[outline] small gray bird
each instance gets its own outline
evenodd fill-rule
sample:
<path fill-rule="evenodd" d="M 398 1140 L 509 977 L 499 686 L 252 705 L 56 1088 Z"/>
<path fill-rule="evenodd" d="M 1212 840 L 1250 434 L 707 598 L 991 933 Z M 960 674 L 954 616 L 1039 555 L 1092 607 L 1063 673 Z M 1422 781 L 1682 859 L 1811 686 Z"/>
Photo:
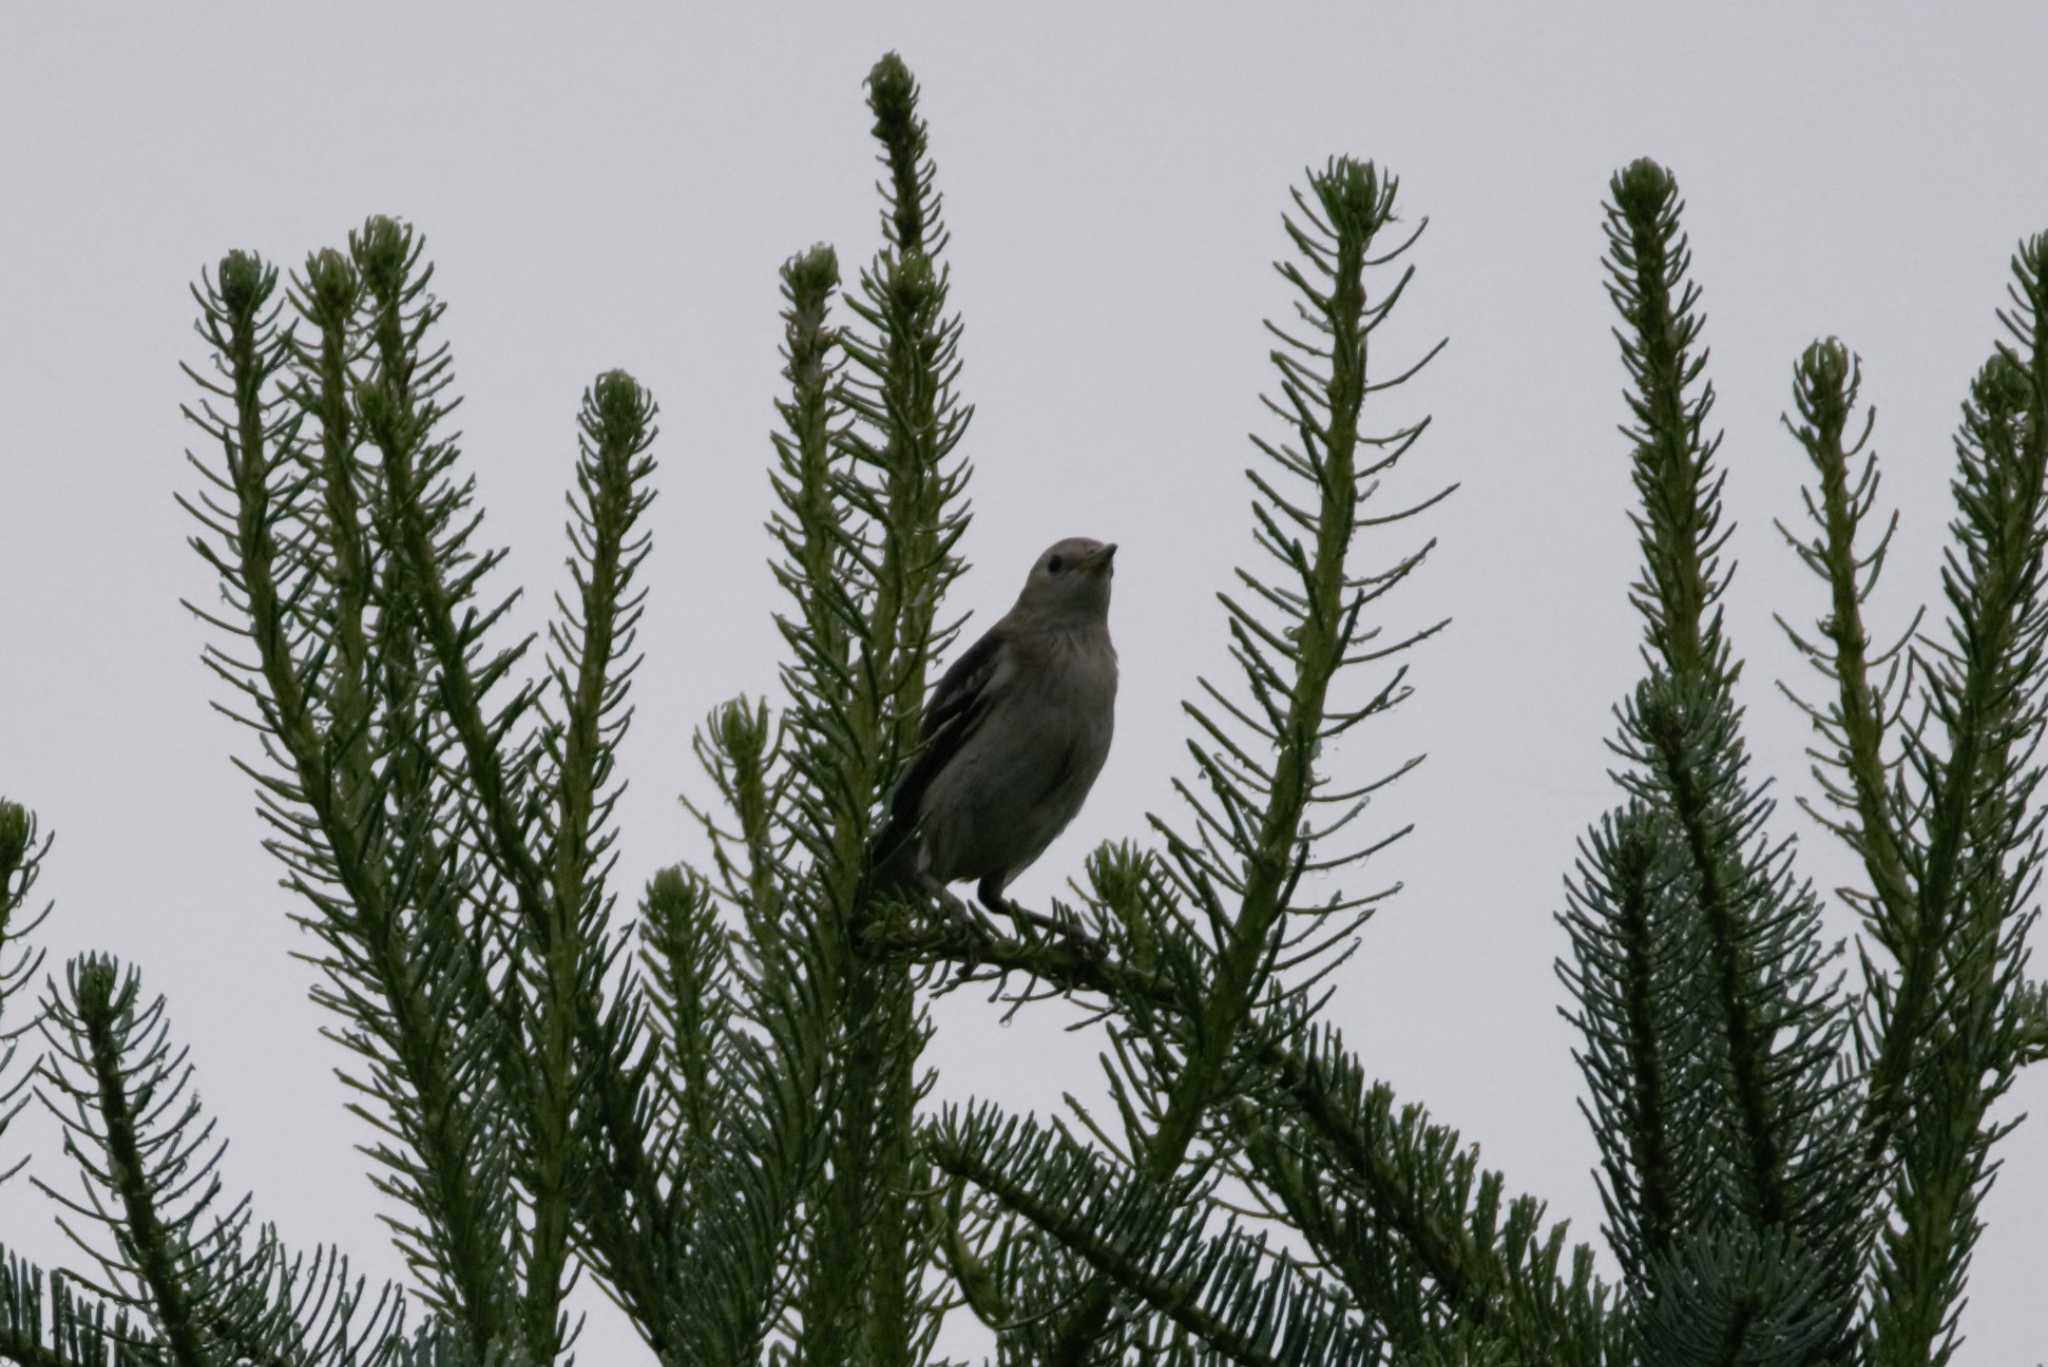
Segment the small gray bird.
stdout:
<path fill-rule="evenodd" d="M 878 890 L 918 888 L 957 908 L 945 885 L 975 879 L 979 901 L 993 911 L 1005 912 L 1004 887 L 1036 860 L 1077 814 L 1105 762 L 1112 736 L 1118 664 L 1106 625 L 1116 545 L 1069 537 L 1038 556 L 1015 605 L 948 669 L 926 705 L 912 764 L 890 797 L 890 820 L 874 848 Z"/>

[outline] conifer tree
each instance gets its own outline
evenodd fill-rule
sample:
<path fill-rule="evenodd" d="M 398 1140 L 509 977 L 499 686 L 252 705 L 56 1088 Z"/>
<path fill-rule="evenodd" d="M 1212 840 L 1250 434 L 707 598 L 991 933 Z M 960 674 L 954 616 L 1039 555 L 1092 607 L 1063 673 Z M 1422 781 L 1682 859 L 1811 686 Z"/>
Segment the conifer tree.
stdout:
<path fill-rule="evenodd" d="M 1592 822 L 1563 888 L 1561 959 L 1615 1276 L 1418 1101 L 1397 1101 L 1326 1015 L 1330 979 L 1395 890 L 1371 865 L 1411 827 L 1379 814 L 1420 755 L 1360 774 L 1337 743 L 1410 697 L 1407 657 L 1448 623 L 1397 630 L 1386 605 L 1429 561 L 1446 488 L 1414 478 L 1430 419 L 1379 413 L 1442 346 L 1383 361 L 1375 342 L 1414 273 L 1395 176 L 1348 156 L 1308 171 L 1282 221 L 1291 317 L 1272 334 L 1271 430 L 1254 435 L 1249 556 L 1218 604 L 1237 674 L 1193 681 L 1177 806 L 1089 856 L 1072 898 L 998 918 L 880 892 L 869 868 L 876 818 L 915 747 L 924 692 L 958 631 L 944 604 L 970 523 L 961 319 L 949 310 L 943 205 L 916 82 L 892 53 L 866 82 L 883 171 L 882 245 L 849 289 L 827 245 L 783 263 L 784 393 L 769 448 L 780 695 L 725 703 L 697 731 L 708 860 L 653 871 L 630 918 L 617 908 L 619 761 L 629 740 L 659 407 L 632 376 L 602 372 L 582 396 L 567 525 L 574 585 L 539 636 L 517 640 L 452 413 L 454 374 L 423 236 L 380 216 L 290 273 L 236 250 L 198 282 L 191 544 L 220 580 L 207 652 L 312 958 L 402 1272 L 375 1285 L 326 1245 L 299 1253 L 226 1188 L 222 1152 L 160 998 L 106 952 L 43 971 L 32 892 L 52 844 L 25 807 L 0 800 L 0 1134 L 33 1098 L 62 1121 L 65 1145 L 28 1174 L 78 1253 L 54 1271 L 0 1251 L 0 1361 L 39 1367 L 256 1364 L 471 1367 L 570 1360 L 569 1290 L 593 1277 L 661 1364 L 927 1364 L 947 1314 L 981 1319 L 1002 1363 L 1914 1364 L 1947 1362 L 2006 1122 L 1992 1114 L 2019 1069 L 2048 1055 L 2048 991 L 2023 976 L 2042 856 L 2039 763 L 2048 626 L 2048 234 L 2020 244 L 2004 329 L 1962 405 L 1942 622 L 1875 650 L 1864 620 L 1899 516 L 1882 514 L 1859 361 L 1831 338 L 1796 359 L 1789 433 L 1816 475 L 1790 548 L 1824 588 L 1812 627 L 1780 619 L 1824 690 L 1791 697 L 1817 729 L 1809 813 L 1861 862 L 1856 954 L 1822 941 L 1822 900 L 1746 743 L 1727 593 L 1723 455 L 1676 180 L 1646 160 L 1613 177 L 1606 228 L 1641 563 L 1629 594 L 1645 625 L 1641 676 L 1615 706 L 1616 806 Z M 988 983 L 1017 1011 L 1076 1011 L 1101 1031 L 1111 1109 L 1040 1120 L 987 1103 L 927 1105 L 932 996 Z"/>

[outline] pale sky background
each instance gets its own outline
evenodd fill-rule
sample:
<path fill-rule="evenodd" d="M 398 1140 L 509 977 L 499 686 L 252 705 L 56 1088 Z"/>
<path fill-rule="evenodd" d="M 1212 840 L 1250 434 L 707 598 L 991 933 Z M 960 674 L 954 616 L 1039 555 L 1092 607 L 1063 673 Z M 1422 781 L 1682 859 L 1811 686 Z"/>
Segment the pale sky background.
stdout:
<path fill-rule="evenodd" d="M 1170 810 L 1195 673 L 1228 669 L 1216 592 L 1250 547 L 1243 470 L 1271 376 L 1260 318 L 1285 310 L 1279 214 L 1304 165 L 1348 151 L 1398 172 L 1406 218 L 1430 217 L 1413 286 L 1375 354 L 1388 373 L 1443 335 L 1451 346 L 1417 383 L 1374 405 L 1381 426 L 1437 415 L 1389 494 L 1465 487 L 1426 519 L 1440 554 L 1390 605 L 1391 624 L 1456 618 L 1414 661 L 1415 698 L 1331 754 L 1337 773 L 1362 779 L 1421 749 L 1431 756 L 1372 815 L 1419 827 L 1359 879 L 1407 885 L 1370 926 L 1330 1008 L 1367 1064 L 1597 1243 L 1599 1211 L 1553 959 L 1566 945 L 1552 918 L 1576 837 L 1610 804 L 1610 708 L 1638 676 L 1622 380 L 1601 273 L 1601 201 L 1612 170 L 1647 153 L 1679 175 L 1705 301 L 1738 571 L 1728 608 L 1758 762 L 1804 793 L 1806 727 L 1771 681 L 1806 680 L 1770 619 L 1812 620 L 1822 598 L 1770 524 L 1796 515 L 1805 461 L 1778 423 L 1798 349 L 1832 332 L 1861 353 L 1901 540 L 1873 614 L 1884 635 L 1935 596 L 1958 400 L 1993 339 L 2014 241 L 2048 226 L 2048 6 L 1443 4 L 794 6 L 125 5 L 14 2 L 0 9 L 0 586 L 0 792 L 34 806 L 59 838 L 44 881 L 51 962 L 99 946 L 140 964 L 198 1067 L 200 1092 L 233 1143 L 223 1175 L 295 1244 L 336 1241 L 366 1270 L 395 1275 L 317 1007 L 244 779 L 226 760 L 248 737 L 206 706 L 222 689 L 197 661 L 205 630 L 177 604 L 216 595 L 172 493 L 192 488 L 179 361 L 201 362 L 186 284 L 232 246 L 293 266 L 376 211 L 406 216 L 429 235 L 490 542 L 514 548 L 498 584 L 546 594 L 566 582 L 561 525 L 579 392 L 599 370 L 625 366 L 664 404 L 638 720 L 628 745 L 621 893 L 699 846 L 674 798 L 708 791 L 688 755 L 689 730 L 723 697 L 771 687 L 777 650 L 766 532 L 780 260 L 819 239 L 836 243 L 850 277 L 879 240 L 862 76 L 895 47 L 920 77 L 951 228 L 978 508 L 953 606 L 992 621 L 1040 547 L 1070 533 L 1122 543 L 1112 625 L 1124 668 L 1116 749 L 1083 816 L 1015 890 L 1042 904 L 1101 838 L 1145 834 L 1144 810 Z M 2048 1142 L 2039 1117 L 2008 1140 L 1963 1318 L 1968 1365 L 2048 1358 Z M 977 999 L 939 1010 L 938 1097 L 990 1096 L 1044 1113 L 1064 1090 L 1100 1095 L 1092 1043 L 1047 1007 L 1002 1032 Z M 46 1201 L 21 1179 L 0 1190 L 0 1241 L 42 1262 L 65 1256 Z M 1828 888 L 1850 876 L 1845 858 L 1787 801 L 1774 829 L 1801 835 L 1803 871 Z M 645 1360 L 590 1291 L 585 1363 Z M 74 1182 L 39 1116 L 3 1143 L 60 1186 Z M 2048 1071 L 2035 1070 L 2004 1111 L 2045 1108 Z M 970 1352 L 986 1342 L 964 1318 L 946 1344 Z M 1377 564 L 1394 544 L 1366 532 L 1357 554 Z"/>

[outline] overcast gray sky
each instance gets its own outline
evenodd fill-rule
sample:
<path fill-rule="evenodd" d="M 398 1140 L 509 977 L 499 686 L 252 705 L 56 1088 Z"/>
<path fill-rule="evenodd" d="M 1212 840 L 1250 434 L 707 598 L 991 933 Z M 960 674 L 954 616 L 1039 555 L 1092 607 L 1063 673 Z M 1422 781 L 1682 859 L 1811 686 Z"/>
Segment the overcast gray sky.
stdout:
<path fill-rule="evenodd" d="M 1034 552 L 1068 533 L 1121 542 L 1112 626 L 1124 666 L 1116 749 L 1083 817 L 1015 889 L 1028 902 L 1053 896 L 1098 839 L 1141 834 L 1187 766 L 1177 702 L 1226 661 L 1217 591 L 1250 545 L 1244 468 L 1270 376 L 1260 318 L 1284 310 L 1279 213 L 1304 164 L 1351 152 L 1399 173 L 1403 214 L 1432 224 L 1412 258 L 1419 275 L 1375 354 L 1391 366 L 1447 335 L 1451 346 L 1417 383 L 1374 405 L 1384 426 L 1435 413 L 1397 492 L 1465 487 L 1427 517 L 1440 554 L 1389 608 L 1391 624 L 1456 618 L 1414 661 L 1415 698 L 1330 756 L 1361 779 L 1423 749 L 1431 758 L 1375 810 L 1382 827 L 1418 825 L 1363 876 L 1407 885 L 1371 925 L 1330 1009 L 1368 1065 L 1597 1243 L 1599 1211 L 1554 960 L 1561 875 L 1586 824 L 1610 804 L 1609 709 L 1638 676 L 1621 378 L 1601 276 L 1600 202 L 1615 167 L 1651 154 L 1679 175 L 1705 301 L 1738 571 L 1727 608 L 1758 762 L 1803 794 L 1805 727 L 1771 682 L 1802 679 L 1770 616 L 1811 621 L 1822 601 L 1770 524 L 1796 515 L 1804 460 L 1777 423 L 1799 347 L 1837 333 L 1862 355 L 1901 539 L 1874 616 L 1889 631 L 1934 597 L 1958 399 L 1992 341 L 2015 239 L 2047 226 L 2048 6 L 1508 4 L 498 6 L 11 3 L 0 9 L 0 263 L 0 790 L 37 808 L 59 837 L 45 881 L 53 962 L 92 946 L 118 951 L 162 993 L 232 1147 L 223 1174 L 295 1243 L 334 1240 L 371 1270 L 394 1273 L 317 1010 L 245 781 L 226 760 L 247 738 L 206 706 L 221 690 L 197 661 L 203 630 L 176 601 L 215 596 L 172 493 L 192 488 L 179 361 L 201 361 L 186 283 L 232 246 L 294 265 L 376 211 L 406 216 L 428 234 L 492 542 L 513 547 L 499 582 L 546 594 L 566 582 L 560 525 L 580 390 L 600 369 L 629 368 L 664 404 L 639 717 L 628 747 L 621 892 L 697 846 L 674 797 L 703 791 L 686 740 L 708 707 L 775 679 L 766 533 L 780 260 L 819 239 L 836 243 L 850 275 L 878 241 L 862 75 L 895 47 L 920 77 L 951 228 L 978 506 L 954 603 L 983 625 L 1009 603 Z M 2007 1141 L 1963 1321 L 1972 1365 L 2048 1358 L 2048 1146 L 2038 1119 Z M 1050 1009 L 1001 1032 L 977 1001 L 939 1009 L 939 1098 L 985 1095 L 1042 1112 L 1099 1088 L 1091 1046 Z M 64 1256 L 46 1201 L 20 1180 L 0 1191 L 0 1238 L 42 1261 Z M 1802 835 L 1802 870 L 1826 888 L 1851 877 L 1847 862 L 1788 801 L 1776 829 Z M 39 1119 L 8 1137 L 47 1181 L 73 1181 Z M 634 1362 L 623 1325 L 598 1309 L 583 1360 Z M 2048 1070 L 2020 1084 L 2006 1113 L 2048 1103 Z"/>

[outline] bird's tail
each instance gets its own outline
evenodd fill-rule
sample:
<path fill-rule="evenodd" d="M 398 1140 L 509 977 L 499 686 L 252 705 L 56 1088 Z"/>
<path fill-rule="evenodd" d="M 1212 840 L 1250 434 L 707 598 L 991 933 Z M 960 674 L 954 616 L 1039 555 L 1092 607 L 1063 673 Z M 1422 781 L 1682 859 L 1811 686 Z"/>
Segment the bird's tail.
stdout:
<path fill-rule="evenodd" d="M 893 816 L 868 846 L 867 871 L 862 888 L 864 898 L 900 896 L 920 885 L 916 826 Z"/>

